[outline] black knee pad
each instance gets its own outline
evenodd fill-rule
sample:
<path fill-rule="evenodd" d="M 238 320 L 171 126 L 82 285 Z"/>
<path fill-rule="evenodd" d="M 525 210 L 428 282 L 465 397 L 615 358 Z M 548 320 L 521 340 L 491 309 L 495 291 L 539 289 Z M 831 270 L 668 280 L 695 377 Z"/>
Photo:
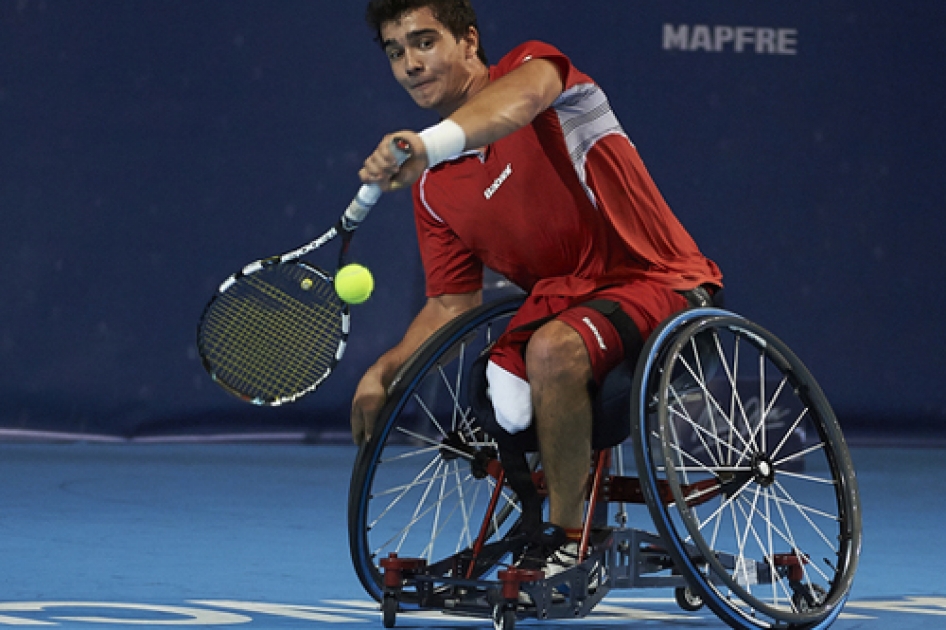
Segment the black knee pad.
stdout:
<path fill-rule="evenodd" d="M 624 352 L 624 360 L 609 372 L 603 381 L 592 394 L 594 420 L 593 424 L 592 445 L 596 449 L 608 448 L 619 444 L 628 438 L 631 430 L 630 421 L 630 398 L 636 361 L 644 345 L 642 335 L 633 320 L 621 309 L 619 304 L 611 300 L 600 299 L 587 302 L 581 305 L 597 310 L 605 315 L 614 327 L 621 339 Z"/>

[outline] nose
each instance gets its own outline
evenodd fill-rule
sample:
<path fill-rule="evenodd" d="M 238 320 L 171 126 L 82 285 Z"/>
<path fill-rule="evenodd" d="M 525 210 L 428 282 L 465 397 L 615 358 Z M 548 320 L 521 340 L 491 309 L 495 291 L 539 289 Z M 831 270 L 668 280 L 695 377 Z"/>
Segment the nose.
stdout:
<path fill-rule="evenodd" d="M 423 65 L 419 55 L 412 52 L 410 48 L 407 48 L 404 53 L 405 71 L 408 75 L 412 76 L 421 72 L 423 68 Z"/>

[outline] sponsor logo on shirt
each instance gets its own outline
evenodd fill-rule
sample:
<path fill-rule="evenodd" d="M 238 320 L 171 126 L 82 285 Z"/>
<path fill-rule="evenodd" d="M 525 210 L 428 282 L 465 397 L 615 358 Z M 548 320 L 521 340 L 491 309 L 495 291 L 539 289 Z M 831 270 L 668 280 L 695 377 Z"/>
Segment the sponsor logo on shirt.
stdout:
<path fill-rule="evenodd" d="M 512 173 L 511 163 L 506 165 L 505 169 L 502 172 L 488 188 L 484 192 L 484 197 L 488 200 L 493 196 Z"/>

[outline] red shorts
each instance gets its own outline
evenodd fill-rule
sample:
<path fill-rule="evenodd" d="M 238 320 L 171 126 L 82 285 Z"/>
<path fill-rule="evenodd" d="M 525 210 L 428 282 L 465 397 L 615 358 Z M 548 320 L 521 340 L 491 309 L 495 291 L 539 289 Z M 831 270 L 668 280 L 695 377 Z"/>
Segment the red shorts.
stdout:
<path fill-rule="evenodd" d="M 599 386 L 607 374 L 625 358 L 625 351 L 618 331 L 605 314 L 583 304 L 592 300 L 610 300 L 616 302 L 638 328 L 642 339 L 646 339 L 663 320 L 688 306 L 687 300 L 677 292 L 664 286 L 642 281 L 604 288 L 588 294 L 576 296 L 530 295 L 509 323 L 507 330 L 497 341 L 492 350 L 486 369 L 486 377 L 497 424 L 510 434 L 522 432 L 531 427 L 533 416 L 531 390 L 527 378 L 524 350 L 531 336 L 545 322 L 556 319 L 567 324 L 579 333 L 587 349 L 594 379 Z"/>
<path fill-rule="evenodd" d="M 616 286 L 610 286 L 589 294 L 578 296 L 553 296 L 545 295 L 529 296 L 509 323 L 506 333 L 499 338 L 491 354 L 491 360 L 508 372 L 526 380 L 524 353 L 525 347 L 538 326 L 528 326 L 535 321 L 556 319 L 567 324 L 579 333 L 587 349 L 595 381 L 600 384 L 606 375 L 625 358 L 623 345 L 618 332 L 607 316 L 596 309 L 581 305 L 592 300 L 610 300 L 616 302 L 637 327 L 642 339 L 646 339 L 663 320 L 688 306 L 686 299 L 679 293 L 667 287 L 650 282 L 640 281 Z"/>

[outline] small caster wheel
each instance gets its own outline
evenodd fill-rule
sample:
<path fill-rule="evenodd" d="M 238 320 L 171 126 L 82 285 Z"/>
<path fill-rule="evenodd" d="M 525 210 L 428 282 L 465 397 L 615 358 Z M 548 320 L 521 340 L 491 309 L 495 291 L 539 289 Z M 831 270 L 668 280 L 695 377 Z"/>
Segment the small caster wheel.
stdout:
<path fill-rule="evenodd" d="M 819 585 L 815 584 L 807 586 L 799 584 L 793 585 L 794 591 L 792 598 L 792 602 L 794 606 L 799 612 L 804 614 L 816 611 L 824 602 L 827 594 L 824 588 Z"/>
<path fill-rule="evenodd" d="M 690 612 L 695 612 L 700 610 L 704 604 L 702 597 L 692 591 L 689 586 L 676 588 L 674 592 L 676 602 L 681 609 Z"/>
<path fill-rule="evenodd" d="M 503 603 L 494 606 L 492 615 L 494 628 L 496 630 L 514 630 L 516 619 L 516 609 L 514 604 Z"/>
<path fill-rule="evenodd" d="M 398 602 L 396 596 L 392 594 L 385 594 L 383 597 L 381 606 L 382 610 L 382 623 L 385 628 L 393 628 L 395 625 L 398 606 Z"/>

